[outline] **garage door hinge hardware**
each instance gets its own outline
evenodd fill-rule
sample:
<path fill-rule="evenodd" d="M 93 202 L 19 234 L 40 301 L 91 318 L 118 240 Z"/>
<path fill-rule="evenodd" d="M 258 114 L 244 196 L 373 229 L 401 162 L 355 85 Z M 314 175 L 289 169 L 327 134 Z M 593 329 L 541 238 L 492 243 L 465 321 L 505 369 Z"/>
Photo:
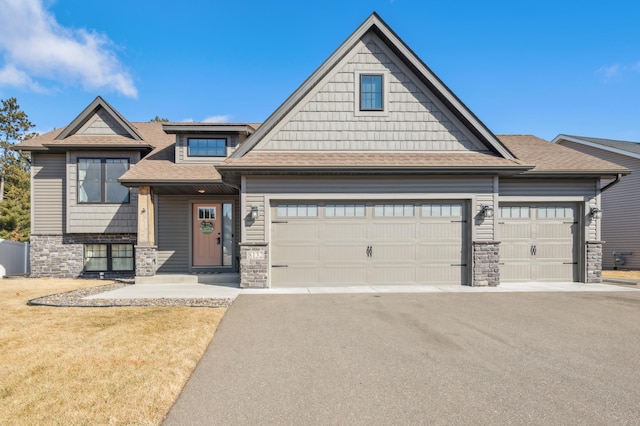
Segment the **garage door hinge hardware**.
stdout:
<path fill-rule="evenodd" d="M 288 267 L 288 265 L 272 265 L 272 268 L 284 268 Z"/>
<path fill-rule="evenodd" d="M 535 256 L 537 251 L 537 247 L 536 245 L 532 245 L 530 249 L 530 253 Z"/>
<path fill-rule="evenodd" d="M 288 223 L 288 221 L 273 221 L 270 223 L 275 224 Z"/>
<path fill-rule="evenodd" d="M 372 257 L 372 246 L 367 246 L 366 253 L 367 257 Z"/>

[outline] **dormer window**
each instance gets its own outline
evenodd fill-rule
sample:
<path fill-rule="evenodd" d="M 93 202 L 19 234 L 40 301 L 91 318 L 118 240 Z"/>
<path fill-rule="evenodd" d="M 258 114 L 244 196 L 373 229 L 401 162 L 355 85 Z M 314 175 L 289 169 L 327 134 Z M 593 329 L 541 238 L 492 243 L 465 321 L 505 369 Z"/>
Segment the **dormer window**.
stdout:
<path fill-rule="evenodd" d="M 227 138 L 188 138 L 188 157 L 226 157 Z"/>
<path fill-rule="evenodd" d="M 383 110 L 383 75 L 379 74 L 360 74 L 360 111 L 379 111 Z"/>

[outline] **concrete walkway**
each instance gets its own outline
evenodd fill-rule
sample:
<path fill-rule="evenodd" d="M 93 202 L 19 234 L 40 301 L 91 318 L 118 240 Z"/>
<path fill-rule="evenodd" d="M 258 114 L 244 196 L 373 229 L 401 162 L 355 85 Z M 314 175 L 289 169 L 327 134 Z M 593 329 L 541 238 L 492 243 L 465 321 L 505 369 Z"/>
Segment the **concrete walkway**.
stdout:
<path fill-rule="evenodd" d="M 636 288 L 604 284 L 591 284 L 559 282 L 527 282 L 525 283 L 504 283 L 496 287 L 475 287 L 459 285 L 445 285 L 437 286 L 429 285 L 383 286 L 320 287 L 279 288 L 261 289 L 242 289 L 237 287 L 211 284 L 137 284 L 124 287 L 120 289 L 86 297 L 85 299 L 137 299 L 174 298 L 178 299 L 201 298 L 234 299 L 240 294 L 253 295 L 282 295 L 305 294 L 382 294 L 405 293 L 500 293 L 523 292 L 603 292 L 640 291 Z"/>

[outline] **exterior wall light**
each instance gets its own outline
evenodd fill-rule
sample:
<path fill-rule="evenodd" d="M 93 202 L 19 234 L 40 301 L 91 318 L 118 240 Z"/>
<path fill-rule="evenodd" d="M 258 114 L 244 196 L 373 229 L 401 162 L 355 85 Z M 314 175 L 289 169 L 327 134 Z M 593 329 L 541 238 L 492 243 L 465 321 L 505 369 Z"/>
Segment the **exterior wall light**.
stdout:
<path fill-rule="evenodd" d="M 492 218 L 494 214 L 494 212 L 493 207 L 492 207 L 488 205 L 482 205 L 480 210 L 479 215 L 484 218 Z"/>
<path fill-rule="evenodd" d="M 259 212 L 258 206 L 252 205 L 254 206 L 251 206 L 250 214 L 250 218 L 253 220 L 255 220 L 258 218 Z"/>
<path fill-rule="evenodd" d="M 602 214 L 602 210 L 596 207 L 591 207 L 589 214 L 592 219 L 597 220 L 601 218 Z"/>

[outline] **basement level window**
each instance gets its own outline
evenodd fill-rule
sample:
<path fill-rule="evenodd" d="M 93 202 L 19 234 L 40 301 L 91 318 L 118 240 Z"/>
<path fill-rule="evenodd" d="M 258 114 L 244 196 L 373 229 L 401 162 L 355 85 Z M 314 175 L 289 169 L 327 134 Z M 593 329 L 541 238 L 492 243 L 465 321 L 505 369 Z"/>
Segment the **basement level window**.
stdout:
<path fill-rule="evenodd" d="M 128 272 L 133 271 L 134 267 L 133 252 L 133 244 L 84 244 L 84 258 L 85 271 L 90 272 Z"/>
<path fill-rule="evenodd" d="M 226 157 L 227 138 L 208 138 L 204 139 L 200 138 L 188 138 L 188 156 L 193 157 Z"/>

